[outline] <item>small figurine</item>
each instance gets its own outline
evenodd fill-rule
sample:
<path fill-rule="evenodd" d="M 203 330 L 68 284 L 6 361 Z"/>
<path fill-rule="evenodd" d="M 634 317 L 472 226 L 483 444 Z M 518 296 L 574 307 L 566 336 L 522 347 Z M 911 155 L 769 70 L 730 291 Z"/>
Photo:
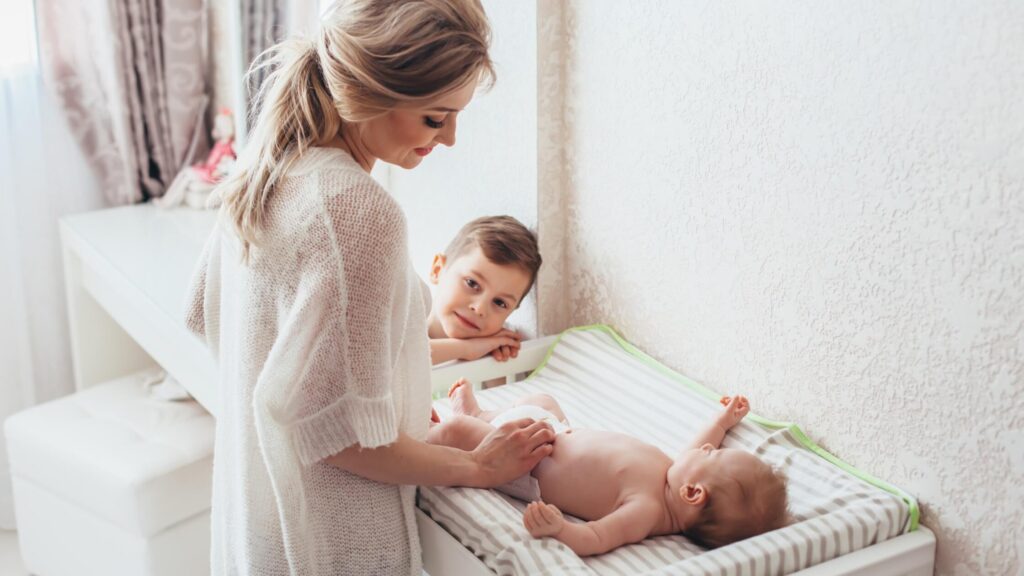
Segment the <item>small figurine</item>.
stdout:
<path fill-rule="evenodd" d="M 205 162 L 200 163 L 187 167 L 178 173 L 163 196 L 153 201 L 162 208 L 170 208 L 183 204 L 195 208 L 216 208 L 217 201 L 211 197 L 213 189 L 230 170 L 236 158 L 236 154 L 233 147 L 234 139 L 234 124 L 232 112 L 226 108 L 222 108 L 215 118 L 212 133 L 215 143 Z"/>

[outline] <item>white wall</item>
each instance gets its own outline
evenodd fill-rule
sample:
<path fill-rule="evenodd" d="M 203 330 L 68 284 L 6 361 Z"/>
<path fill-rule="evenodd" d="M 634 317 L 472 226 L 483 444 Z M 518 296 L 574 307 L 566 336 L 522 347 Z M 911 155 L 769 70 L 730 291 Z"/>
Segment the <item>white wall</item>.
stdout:
<path fill-rule="evenodd" d="M 1012 574 L 1024 570 L 1024 426 L 1024 46 L 1024 4 L 1013 0 L 822 3 L 712 2 L 587 0 L 568 3 L 565 19 L 567 75 L 562 104 L 569 129 L 564 173 L 548 177 L 563 182 L 561 221 L 540 217 L 543 234 L 563 234 L 568 302 L 542 299 L 542 321 L 570 309 L 566 325 L 606 321 L 655 357 L 722 392 L 745 392 L 759 414 L 799 422 L 819 443 L 854 465 L 901 486 L 921 499 L 924 523 L 937 531 L 939 574 Z"/>
<path fill-rule="evenodd" d="M 531 229 L 537 225 L 537 163 L 536 145 L 537 123 L 536 92 L 536 7 L 534 2 L 483 1 L 493 28 L 492 58 L 497 68 L 497 82 L 491 91 L 477 95 L 458 119 L 456 145 L 450 149 L 440 145 L 413 171 L 390 166 L 386 178 L 388 190 L 400 201 L 408 217 L 413 262 L 419 272 L 426 278 L 434 254 L 443 251 L 460 227 L 471 219 L 485 215 L 507 214 L 516 217 Z M 510 319 L 511 323 L 530 331 L 536 328 L 535 300 L 532 295 Z"/>

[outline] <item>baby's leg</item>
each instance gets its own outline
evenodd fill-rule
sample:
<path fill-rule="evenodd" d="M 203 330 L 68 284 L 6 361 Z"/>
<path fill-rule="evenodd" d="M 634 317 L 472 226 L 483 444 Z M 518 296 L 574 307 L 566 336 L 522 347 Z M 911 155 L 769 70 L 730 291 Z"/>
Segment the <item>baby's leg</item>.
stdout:
<path fill-rule="evenodd" d="M 452 411 L 456 414 L 469 416 L 478 418 L 486 422 L 489 422 L 497 415 L 498 411 L 487 411 L 481 410 L 475 398 L 472 386 L 469 382 L 464 379 L 460 379 L 451 386 L 449 390 L 448 395 L 451 401 Z"/>
<path fill-rule="evenodd" d="M 522 397 L 515 402 L 513 406 L 527 405 L 531 405 L 540 407 L 555 415 L 559 421 L 568 424 L 567 420 L 564 413 L 555 398 L 548 394 L 542 393 L 537 393 Z"/>
<path fill-rule="evenodd" d="M 448 394 L 451 401 L 452 409 L 455 414 L 475 417 L 489 423 L 501 411 L 487 411 L 480 409 L 475 397 L 471 384 L 463 379 L 459 379 L 450 389 Z M 562 422 L 568 424 L 567 420 L 558 402 L 550 394 L 538 393 L 525 396 L 516 401 L 512 406 L 529 405 L 538 406 L 552 413 Z"/>
<path fill-rule="evenodd" d="M 477 447 L 484 437 L 494 429 L 490 424 L 476 417 L 465 415 L 455 415 L 440 423 L 430 427 L 426 439 L 428 443 L 447 446 L 467 451 L 471 451 Z"/>

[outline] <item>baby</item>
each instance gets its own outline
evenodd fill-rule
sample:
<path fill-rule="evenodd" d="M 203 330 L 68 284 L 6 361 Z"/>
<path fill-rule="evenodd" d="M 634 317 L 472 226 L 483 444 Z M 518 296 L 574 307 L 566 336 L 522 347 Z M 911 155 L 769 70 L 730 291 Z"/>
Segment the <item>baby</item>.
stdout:
<path fill-rule="evenodd" d="M 532 286 L 542 262 L 535 235 L 514 218 L 507 216 L 477 218 L 465 225 L 451 242 L 444 253 L 435 255 L 429 280 L 437 286 L 428 320 L 428 330 L 432 363 L 437 364 L 453 359 L 474 360 L 490 354 L 499 362 L 517 356 L 522 335 L 504 327 L 506 319 L 520 304 Z"/>
<path fill-rule="evenodd" d="M 622 433 L 570 428 L 558 403 L 550 395 L 538 394 L 521 398 L 512 409 L 500 412 L 480 410 L 469 383 L 460 379 L 449 391 L 455 416 L 431 428 L 427 441 L 471 451 L 489 431 L 506 420 L 527 417 L 550 421 L 557 433 L 552 454 L 540 462 L 531 473 L 538 481 L 543 501 L 530 502 L 523 516 L 524 526 L 533 537 L 553 536 L 580 556 L 597 555 L 652 536 L 680 533 L 711 549 L 781 527 L 785 521 L 787 505 L 786 477 L 753 455 L 742 450 L 719 447 L 727 431 L 741 421 L 750 408 L 743 396 L 722 398 L 726 410 L 714 419 L 674 461 L 657 448 Z M 569 523 L 563 517 L 563 511 L 589 522 L 583 524 Z"/>

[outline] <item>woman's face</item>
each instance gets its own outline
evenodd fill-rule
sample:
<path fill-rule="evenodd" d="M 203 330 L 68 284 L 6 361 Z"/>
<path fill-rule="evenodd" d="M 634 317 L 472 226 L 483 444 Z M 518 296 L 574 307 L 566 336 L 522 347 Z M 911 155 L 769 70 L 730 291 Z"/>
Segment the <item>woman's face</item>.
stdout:
<path fill-rule="evenodd" d="M 439 143 L 450 147 L 455 144 L 455 137 L 457 116 L 471 100 L 477 87 L 477 81 L 472 81 L 453 92 L 442 97 L 420 109 L 395 109 L 382 116 L 360 124 L 361 139 L 368 152 L 374 157 L 406 169 L 415 168 Z"/>

